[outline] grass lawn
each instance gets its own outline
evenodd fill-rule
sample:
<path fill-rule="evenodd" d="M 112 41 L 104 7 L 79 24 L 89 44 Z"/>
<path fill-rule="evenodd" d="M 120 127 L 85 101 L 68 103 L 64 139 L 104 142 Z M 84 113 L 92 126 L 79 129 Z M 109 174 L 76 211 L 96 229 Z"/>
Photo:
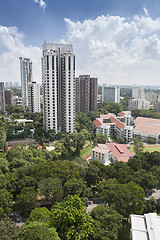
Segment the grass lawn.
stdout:
<path fill-rule="evenodd" d="M 93 143 L 90 144 L 86 147 L 83 148 L 80 153 L 80 156 L 83 158 L 87 157 L 90 153 L 91 155 L 91 150 L 92 150 L 94 146 L 91 144 Z"/>
<path fill-rule="evenodd" d="M 144 151 L 147 152 L 145 151 L 152 152 L 156 151 L 160 152 L 160 146 L 144 146 Z M 133 147 L 130 147 L 130 151 L 133 152 L 134 152 Z"/>

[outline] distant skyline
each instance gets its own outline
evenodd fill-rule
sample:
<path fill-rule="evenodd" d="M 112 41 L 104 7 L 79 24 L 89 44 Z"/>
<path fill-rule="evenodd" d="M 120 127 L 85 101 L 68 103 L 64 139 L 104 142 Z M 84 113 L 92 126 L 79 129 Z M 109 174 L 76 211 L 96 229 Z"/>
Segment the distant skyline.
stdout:
<path fill-rule="evenodd" d="M 57 1 L 49 0 L 0 0 L 1 5 L 0 10 L 0 82 L 20 82 L 20 70 L 19 57 L 23 57 L 30 58 L 33 63 L 33 80 L 41 83 L 41 67 L 42 47 L 43 41 L 54 43 L 72 43 L 76 56 L 76 77 L 80 74 L 86 74 L 99 79 L 99 84 L 140 85 L 159 85 L 160 73 L 160 4 L 159 0 L 127 0 L 84 0 L 78 1 L 74 0 L 61 0 Z"/>

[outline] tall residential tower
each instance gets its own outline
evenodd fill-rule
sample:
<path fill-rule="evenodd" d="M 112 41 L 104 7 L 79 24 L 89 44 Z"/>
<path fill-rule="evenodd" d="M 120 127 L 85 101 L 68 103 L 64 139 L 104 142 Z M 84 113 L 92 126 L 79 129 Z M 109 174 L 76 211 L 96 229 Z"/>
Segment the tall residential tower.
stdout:
<path fill-rule="evenodd" d="M 102 102 L 112 102 L 119 103 L 120 101 L 120 88 L 118 87 L 112 87 L 105 84 L 103 84 L 102 87 Z"/>
<path fill-rule="evenodd" d="M 97 109 L 97 95 L 98 79 L 96 78 L 91 78 L 90 75 L 80 75 L 80 76 L 76 78 L 76 112 L 82 112 L 86 113 L 90 111 L 96 111 Z"/>
<path fill-rule="evenodd" d="M 22 103 L 22 107 L 28 107 L 28 84 L 32 82 L 32 63 L 29 58 L 24 58 L 20 57 L 19 60 L 20 58 L 20 65 L 21 81 L 21 89 Z"/>
<path fill-rule="evenodd" d="M 75 129 L 75 56 L 73 52 L 73 48 L 71 44 L 44 43 L 43 46 L 42 69 L 43 93 L 43 116 L 44 128 L 46 132 L 52 129 L 57 133 L 62 131 L 72 133 Z"/>

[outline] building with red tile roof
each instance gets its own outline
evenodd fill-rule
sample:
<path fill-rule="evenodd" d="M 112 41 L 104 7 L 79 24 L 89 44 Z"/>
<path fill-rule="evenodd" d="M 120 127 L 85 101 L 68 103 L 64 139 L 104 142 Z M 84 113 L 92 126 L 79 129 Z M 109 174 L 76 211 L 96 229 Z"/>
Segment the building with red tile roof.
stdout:
<path fill-rule="evenodd" d="M 160 119 L 146 118 L 142 117 L 138 117 L 135 119 L 135 123 L 136 127 L 135 127 L 133 132 L 134 136 L 138 136 L 137 135 L 141 137 L 143 141 L 145 141 L 149 138 L 154 138 L 156 141 L 157 143 L 160 138 Z"/>
<path fill-rule="evenodd" d="M 113 136 L 117 138 L 121 137 L 125 138 L 127 142 L 130 142 L 132 137 L 133 137 L 133 126 L 130 126 L 125 123 L 120 121 L 113 113 L 107 113 L 109 114 L 101 115 L 100 114 L 100 118 L 98 118 L 95 120 L 93 122 L 96 132 L 98 132 L 102 134 L 107 134 L 108 137 Z M 106 121 L 107 119 L 107 123 Z"/>
<path fill-rule="evenodd" d="M 119 144 L 112 142 L 111 143 L 101 144 L 97 144 L 95 148 L 92 149 L 91 159 L 100 161 L 102 163 L 105 165 L 108 165 L 113 162 L 118 161 L 128 162 L 129 159 L 134 157 L 135 155 L 135 153 L 133 153 L 129 150 L 129 146 L 125 144 Z"/>

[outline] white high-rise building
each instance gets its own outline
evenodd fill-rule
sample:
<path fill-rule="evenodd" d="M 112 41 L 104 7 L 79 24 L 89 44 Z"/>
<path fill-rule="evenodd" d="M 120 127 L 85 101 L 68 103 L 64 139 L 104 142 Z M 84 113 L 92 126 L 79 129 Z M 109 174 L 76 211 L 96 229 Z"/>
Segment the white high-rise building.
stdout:
<path fill-rule="evenodd" d="M 43 117 L 44 127 L 45 131 L 52 129 L 57 133 L 62 131 L 72 133 L 75 129 L 75 56 L 73 52 L 73 48 L 71 44 L 44 43 L 43 47 L 42 68 L 43 93 Z"/>
<path fill-rule="evenodd" d="M 112 87 L 105 84 L 102 84 L 102 102 L 112 102 L 119 103 L 120 101 L 120 88 L 118 87 Z"/>
<path fill-rule="evenodd" d="M 144 98 L 144 88 L 142 87 L 140 87 L 136 85 L 132 87 L 132 98 L 136 99 L 140 99 L 143 100 Z"/>
<path fill-rule="evenodd" d="M 21 89 L 22 103 L 22 107 L 28 107 L 28 84 L 32 82 L 32 63 L 29 58 L 24 58 L 20 57 L 19 60 L 20 58 L 20 65 L 21 81 Z"/>
<path fill-rule="evenodd" d="M 31 82 L 33 83 L 29 83 L 28 86 L 28 105 L 29 111 L 33 113 L 35 112 L 39 112 L 41 111 L 40 106 L 40 84 L 35 83 L 37 82 Z"/>

